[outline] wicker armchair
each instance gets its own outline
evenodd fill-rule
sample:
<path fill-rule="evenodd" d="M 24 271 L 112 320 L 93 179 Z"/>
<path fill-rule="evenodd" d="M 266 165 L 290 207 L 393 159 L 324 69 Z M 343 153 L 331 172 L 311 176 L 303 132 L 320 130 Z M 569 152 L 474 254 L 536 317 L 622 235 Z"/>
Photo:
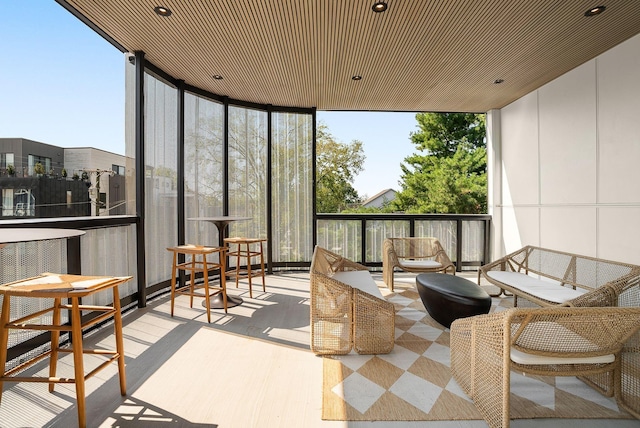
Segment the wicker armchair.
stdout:
<path fill-rule="evenodd" d="M 412 237 L 410 238 L 388 238 L 384 240 L 383 255 L 383 280 L 390 290 L 394 291 L 394 274 L 395 268 L 405 271 L 417 273 L 432 272 L 441 272 L 446 273 L 449 271 L 455 275 L 456 269 L 437 238 L 429 237 Z"/>
<path fill-rule="evenodd" d="M 360 354 L 378 354 L 389 353 L 393 349 L 395 336 L 395 312 L 393 304 L 384 300 L 380 291 L 370 275 L 366 267 L 317 246 L 314 251 L 310 273 L 310 300 L 311 348 L 314 353 L 333 355 L 348 354 L 353 348 Z M 363 272 L 352 276 L 352 272 Z"/>
<path fill-rule="evenodd" d="M 640 308 L 599 307 L 577 308 L 555 307 L 551 308 L 514 308 L 502 312 L 459 319 L 452 324 L 450 338 L 452 375 L 464 391 L 473 399 L 474 403 L 490 427 L 508 427 L 510 422 L 510 369 L 537 375 L 560 376 L 606 376 L 609 381 L 605 388 L 596 388 L 606 395 L 615 396 L 621 406 L 621 350 L 625 342 L 640 329 Z M 637 390 L 634 401 L 640 400 Z"/>

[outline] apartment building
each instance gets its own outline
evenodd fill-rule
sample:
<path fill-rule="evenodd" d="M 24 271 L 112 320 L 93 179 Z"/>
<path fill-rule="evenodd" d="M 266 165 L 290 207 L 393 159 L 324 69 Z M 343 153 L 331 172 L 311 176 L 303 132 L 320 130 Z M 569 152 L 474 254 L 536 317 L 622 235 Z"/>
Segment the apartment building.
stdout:
<path fill-rule="evenodd" d="M 126 213 L 124 156 L 91 147 L 77 148 L 65 148 L 22 138 L 0 138 L 0 190 L 2 194 L 2 218 L 39 217 L 56 217 L 122 214 Z"/>

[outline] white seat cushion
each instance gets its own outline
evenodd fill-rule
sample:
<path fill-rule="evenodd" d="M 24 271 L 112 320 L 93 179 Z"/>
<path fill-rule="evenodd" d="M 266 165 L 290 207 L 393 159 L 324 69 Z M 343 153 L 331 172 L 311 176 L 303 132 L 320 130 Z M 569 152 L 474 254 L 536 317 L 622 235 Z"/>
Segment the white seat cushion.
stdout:
<path fill-rule="evenodd" d="M 399 259 L 400 266 L 404 266 L 408 267 L 412 269 L 418 269 L 422 268 L 427 269 L 434 269 L 441 268 L 442 264 L 436 261 L 432 260 L 415 260 Z"/>
<path fill-rule="evenodd" d="M 525 365 L 544 365 L 567 364 L 607 364 L 615 361 L 615 357 L 613 354 L 609 354 L 601 356 L 583 357 L 566 357 L 544 356 L 531 354 L 517 350 L 512 348 L 510 352 L 510 357 L 513 362 Z"/>
<path fill-rule="evenodd" d="M 561 304 L 573 299 L 587 292 L 587 290 L 579 288 L 575 290 L 566 286 L 560 286 L 559 284 L 541 280 L 519 272 L 495 271 L 490 271 L 486 273 L 491 278 L 495 280 L 547 301 Z"/>
<path fill-rule="evenodd" d="M 381 299 L 383 299 L 382 293 L 368 271 L 364 270 L 359 271 L 351 271 L 337 272 L 332 275 L 332 278 L 345 284 Z"/>
<path fill-rule="evenodd" d="M 598 350 L 597 346 L 587 338 L 580 335 L 561 324 L 551 321 L 535 321 L 527 324 L 518 339 L 524 341 L 520 343 L 535 343 L 537 338 L 543 337 L 551 339 L 551 337 L 557 338 L 557 342 L 550 340 L 538 342 L 537 346 L 540 351 L 554 352 L 561 352 L 565 350 L 571 350 L 574 352 L 593 352 Z M 511 360 L 517 363 L 531 365 L 560 364 L 593 364 L 612 363 L 615 359 L 614 354 L 609 354 L 600 356 L 578 357 L 566 357 L 534 355 L 526 352 L 511 348 Z M 512 331 L 518 331 L 520 327 L 519 323 L 512 325 Z M 562 349 L 557 349 L 561 346 L 565 347 Z"/>

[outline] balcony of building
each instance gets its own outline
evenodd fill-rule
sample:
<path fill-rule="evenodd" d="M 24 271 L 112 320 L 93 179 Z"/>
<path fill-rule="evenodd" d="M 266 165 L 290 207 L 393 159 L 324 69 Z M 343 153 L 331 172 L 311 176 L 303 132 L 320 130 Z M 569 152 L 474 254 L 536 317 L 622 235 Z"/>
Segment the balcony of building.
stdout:
<path fill-rule="evenodd" d="M 377 276 L 382 238 L 389 236 L 439 236 L 461 273 L 529 243 L 640 265 L 640 194 L 637 188 L 640 145 L 634 124 L 639 112 L 640 5 L 633 1 L 615 2 L 600 15 L 586 16 L 593 5 L 581 2 L 556 3 L 496 2 L 483 9 L 476 4 L 452 5 L 447 2 L 387 2 L 388 10 L 377 14 L 366 1 L 277 3 L 249 0 L 212 5 L 169 4 L 170 13 L 141 2 L 58 1 L 123 52 L 127 80 L 126 193 L 128 215 L 30 222 L 4 221 L 0 227 L 60 227 L 86 230 L 79 242 L 25 243 L 1 251 L 3 282 L 54 270 L 96 275 L 133 275 L 120 292 L 126 312 L 128 396 L 120 398 L 113 373 L 93 379 L 88 396 L 89 419 L 93 425 L 312 426 L 357 426 L 371 423 L 321 420 L 322 360 L 308 350 L 308 266 L 316 243 L 367 265 Z M 487 113 L 487 144 L 489 155 L 489 212 L 487 216 L 340 216 L 314 214 L 315 111 L 319 110 L 462 111 Z M 176 318 L 166 315 L 171 260 L 166 248 L 181 243 L 218 243 L 220 236 L 213 224 L 190 219 L 224 215 L 249 218 L 230 225 L 229 235 L 266 237 L 269 268 L 267 291 L 207 325 L 201 307 L 182 308 Z M 0 411 L 2 426 L 72 426 L 75 420 L 74 390 L 61 388 L 53 394 L 28 384 L 6 385 Z M 47 341 L 26 336 L 12 345 L 11 356 L 19 359 Z M 437 426 L 483 426 L 483 421 L 453 421 L 430 422 Z M 375 422 L 379 426 L 423 426 L 426 422 Z M 632 426 L 636 421 L 606 419 L 590 423 Z M 585 425 L 585 421 L 562 419 L 562 425 Z M 559 421 L 514 421 L 522 426 Z M 95 332 L 95 340 L 103 340 L 107 333 Z"/>

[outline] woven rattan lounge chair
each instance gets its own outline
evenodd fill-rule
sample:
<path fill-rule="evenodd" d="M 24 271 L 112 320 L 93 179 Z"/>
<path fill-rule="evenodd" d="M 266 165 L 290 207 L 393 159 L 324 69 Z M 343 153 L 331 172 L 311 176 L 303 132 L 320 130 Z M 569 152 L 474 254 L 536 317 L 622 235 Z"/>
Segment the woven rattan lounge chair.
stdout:
<path fill-rule="evenodd" d="M 640 308 L 600 307 L 578 308 L 555 307 L 551 308 L 514 308 L 502 312 L 459 319 L 452 324 L 450 338 L 452 375 L 466 394 L 472 398 L 476 406 L 490 427 L 508 427 L 510 422 L 510 370 L 514 370 L 537 375 L 560 376 L 577 376 L 590 379 L 595 376 L 607 379 L 607 384 L 600 388 L 591 382 L 587 382 L 606 395 L 615 397 L 621 404 L 621 351 L 625 342 L 640 329 Z M 640 400 L 636 390 L 635 401 Z"/>
<path fill-rule="evenodd" d="M 384 240 L 383 257 L 383 280 L 390 290 L 394 291 L 394 272 L 396 268 L 405 271 L 415 273 L 440 272 L 446 273 L 449 272 L 455 275 L 455 267 L 441 245 L 437 238 L 431 237 L 408 237 L 406 238 L 388 238 Z"/>
<path fill-rule="evenodd" d="M 353 349 L 360 354 L 382 354 L 391 352 L 394 346 L 395 332 L 395 313 L 393 304 L 385 300 L 366 267 L 331 252 L 321 247 L 315 247 L 310 273 L 310 299 L 311 349 L 315 354 L 347 354 Z"/>

